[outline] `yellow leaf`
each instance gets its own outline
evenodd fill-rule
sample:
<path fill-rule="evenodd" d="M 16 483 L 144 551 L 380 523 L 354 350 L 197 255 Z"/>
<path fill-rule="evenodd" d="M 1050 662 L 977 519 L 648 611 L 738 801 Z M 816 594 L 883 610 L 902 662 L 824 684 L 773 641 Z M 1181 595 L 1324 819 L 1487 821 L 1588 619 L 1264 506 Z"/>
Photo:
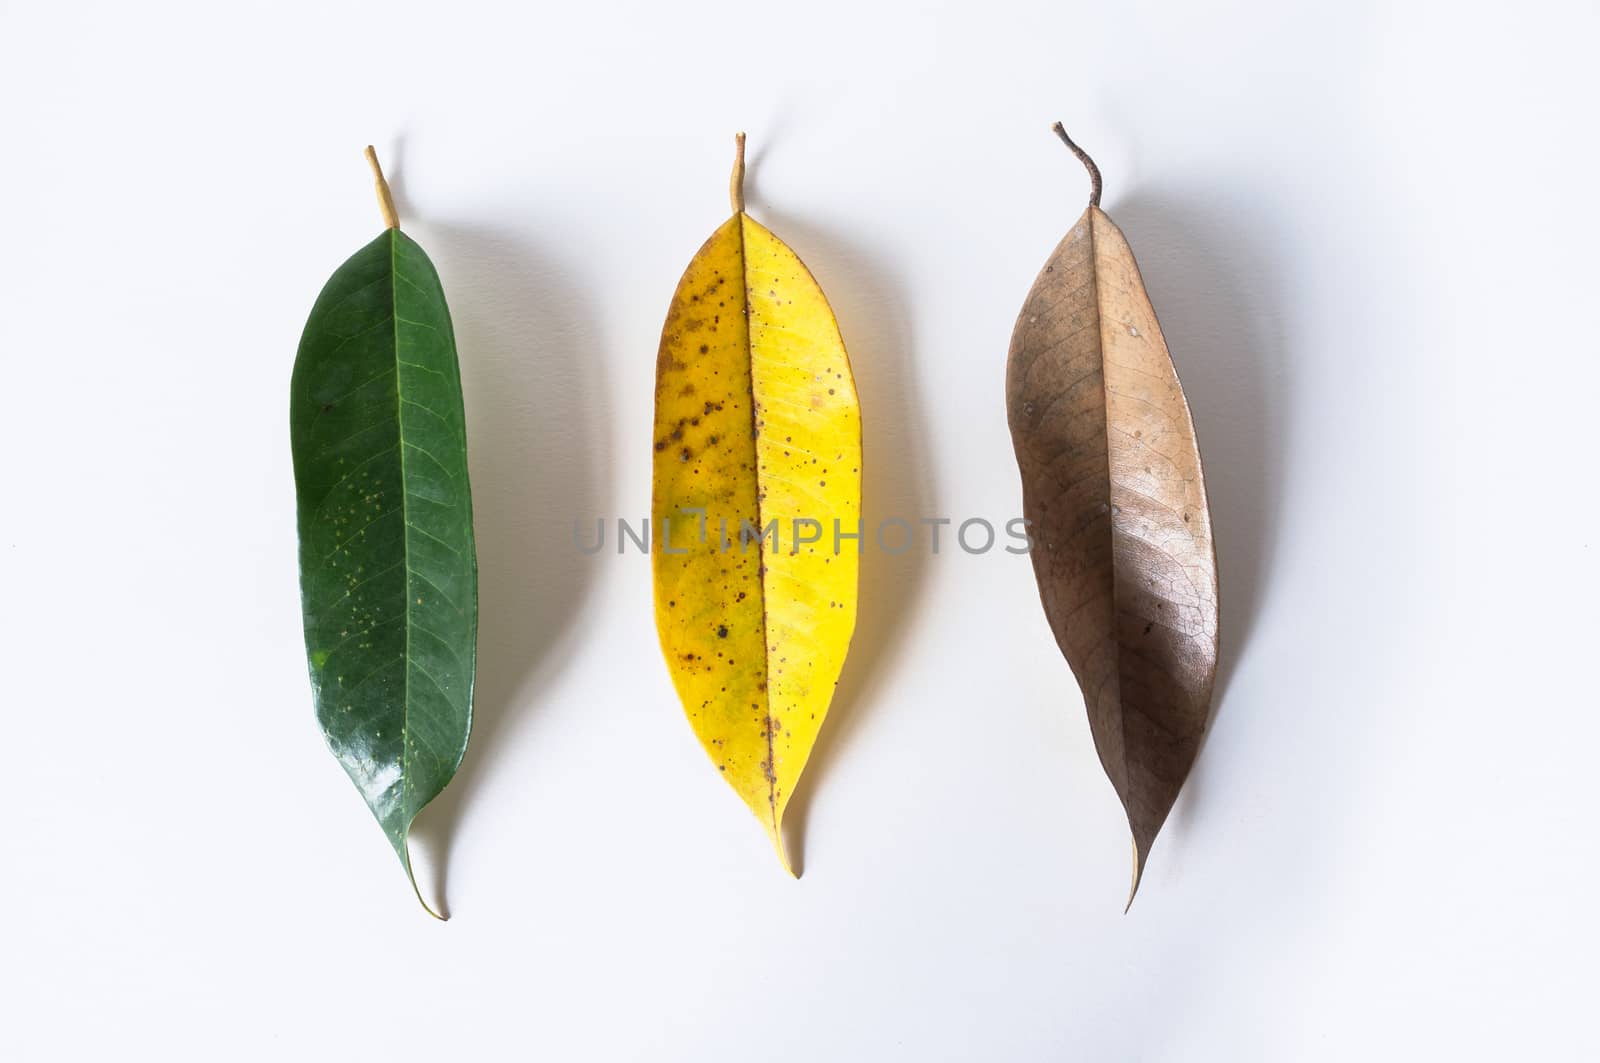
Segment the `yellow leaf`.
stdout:
<path fill-rule="evenodd" d="M 652 550 L 658 634 L 674 683 L 692 727 L 719 771 L 764 824 L 785 868 L 792 871 L 782 836 L 782 817 L 825 718 L 855 624 L 860 538 L 841 538 L 860 534 L 861 437 L 859 408 L 849 362 L 832 312 L 816 281 L 791 249 L 742 210 L 743 134 L 739 136 L 732 191 L 734 214 L 703 245 L 680 280 L 663 331 L 657 366 L 654 449 Z"/>

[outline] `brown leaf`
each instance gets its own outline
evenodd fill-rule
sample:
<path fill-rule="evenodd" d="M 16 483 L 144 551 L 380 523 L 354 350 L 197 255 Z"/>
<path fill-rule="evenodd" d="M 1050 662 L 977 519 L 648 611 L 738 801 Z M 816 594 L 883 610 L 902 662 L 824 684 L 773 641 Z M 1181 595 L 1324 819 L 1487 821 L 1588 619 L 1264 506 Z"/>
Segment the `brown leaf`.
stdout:
<path fill-rule="evenodd" d="M 1126 810 L 1135 845 L 1131 903 L 1149 852 L 1198 753 L 1208 714 L 1216 669 L 1218 626 L 1215 555 L 1199 454 L 1189 410 L 1132 253 L 1121 231 L 1099 207 L 1099 171 L 1057 124 L 1056 131 L 1091 172 L 1091 204 L 1052 254 L 1028 296 L 1013 335 L 1007 370 L 1008 415 L 1034 544 L 1032 556 L 1046 616 L 1082 691 L 1100 760 Z"/>

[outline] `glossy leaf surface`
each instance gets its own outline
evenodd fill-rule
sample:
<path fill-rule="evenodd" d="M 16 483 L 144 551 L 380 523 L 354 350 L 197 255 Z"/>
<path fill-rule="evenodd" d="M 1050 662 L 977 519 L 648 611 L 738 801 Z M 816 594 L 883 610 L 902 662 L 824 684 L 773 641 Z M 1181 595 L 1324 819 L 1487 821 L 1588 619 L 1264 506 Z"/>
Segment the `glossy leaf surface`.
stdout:
<path fill-rule="evenodd" d="M 476 567 L 462 397 L 451 322 L 438 276 L 422 248 L 394 227 L 357 252 L 333 274 L 315 303 L 300 344 L 291 384 L 291 432 L 297 493 L 303 619 L 315 710 L 330 749 L 361 793 L 411 877 L 406 837 L 415 815 L 447 785 L 464 755 L 471 721 L 477 622 Z"/>

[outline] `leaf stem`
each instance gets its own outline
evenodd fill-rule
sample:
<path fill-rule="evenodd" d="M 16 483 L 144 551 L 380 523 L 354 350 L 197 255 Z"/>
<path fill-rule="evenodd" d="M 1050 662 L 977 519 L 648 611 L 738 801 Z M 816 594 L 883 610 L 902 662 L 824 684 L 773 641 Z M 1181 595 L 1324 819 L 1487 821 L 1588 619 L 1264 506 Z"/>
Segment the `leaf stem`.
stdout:
<path fill-rule="evenodd" d="M 365 148 L 365 156 L 373 173 L 380 209 L 386 228 L 399 230 L 400 225 L 388 183 L 384 176 L 373 146 L 369 145 Z"/>
<path fill-rule="evenodd" d="M 1101 173 L 1091 157 L 1068 136 L 1062 123 L 1058 121 L 1052 125 L 1052 129 L 1085 167 L 1090 177 L 1091 187 L 1089 203 L 1090 207 L 1098 207 L 1101 199 L 1102 185 Z"/>
<path fill-rule="evenodd" d="M 736 136 L 736 154 L 730 179 L 730 198 L 733 212 L 736 216 L 745 212 L 745 205 L 743 185 L 745 172 L 745 148 L 746 134 L 740 131 Z"/>

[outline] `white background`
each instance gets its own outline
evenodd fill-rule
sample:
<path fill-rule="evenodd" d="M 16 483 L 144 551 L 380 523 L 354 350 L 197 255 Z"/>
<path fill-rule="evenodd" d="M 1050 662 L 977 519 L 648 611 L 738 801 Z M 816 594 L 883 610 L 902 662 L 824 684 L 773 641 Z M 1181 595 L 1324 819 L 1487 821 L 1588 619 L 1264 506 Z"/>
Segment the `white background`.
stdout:
<path fill-rule="evenodd" d="M 38 3 L 0 3 L 0 348 L 4 359 L 3 688 L 0 1051 L 7 1059 L 1330 1060 L 1594 1058 L 1596 627 L 1596 7 L 1591 3 L 866 4 Z M 1003 363 L 1015 312 L 1048 253 L 1085 203 L 1084 173 L 1047 130 L 1057 117 L 1096 155 L 1170 340 L 1206 456 L 1223 589 L 1223 674 L 1212 734 L 1126 916 L 1127 832 L 1023 558 L 949 551 L 865 559 L 859 634 L 793 821 L 803 829 L 803 879 L 783 876 L 759 827 L 710 767 L 682 717 L 656 646 L 647 558 L 574 555 L 571 521 L 648 512 L 654 350 L 678 273 L 724 215 L 732 132 L 751 134 L 750 208 L 806 259 L 833 302 L 855 364 L 866 425 L 868 516 L 1011 517 L 1021 499 L 1003 408 Z M 360 148 L 371 140 L 390 168 L 406 227 L 434 257 L 451 299 L 464 373 L 483 590 L 477 724 L 462 772 L 417 829 L 424 888 L 454 914 L 442 925 L 420 912 L 382 835 L 322 743 L 312 716 L 299 623 L 286 387 L 302 323 L 327 274 L 380 228 Z"/>

